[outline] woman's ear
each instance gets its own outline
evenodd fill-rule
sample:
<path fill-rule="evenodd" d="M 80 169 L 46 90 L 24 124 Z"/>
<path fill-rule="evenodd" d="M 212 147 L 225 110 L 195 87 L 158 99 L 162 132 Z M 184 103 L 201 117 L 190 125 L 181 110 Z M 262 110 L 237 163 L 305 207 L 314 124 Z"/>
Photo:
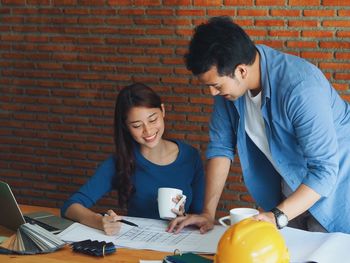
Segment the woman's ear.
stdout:
<path fill-rule="evenodd" d="M 163 118 L 165 117 L 165 107 L 163 103 L 162 102 L 161 107 Z"/>

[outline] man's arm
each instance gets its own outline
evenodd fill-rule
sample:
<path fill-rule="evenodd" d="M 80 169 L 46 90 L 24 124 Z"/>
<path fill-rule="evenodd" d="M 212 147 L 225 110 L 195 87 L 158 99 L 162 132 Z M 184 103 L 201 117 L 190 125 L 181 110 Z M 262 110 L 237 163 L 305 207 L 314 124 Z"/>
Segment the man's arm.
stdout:
<path fill-rule="evenodd" d="M 217 158 L 210 159 L 207 164 L 206 185 L 203 213 L 209 215 L 214 222 L 215 218 L 216 209 L 224 187 L 230 168 L 231 162 L 228 158 L 224 157 L 215 157 Z"/>
<path fill-rule="evenodd" d="M 215 219 L 215 214 L 218 203 L 221 196 L 222 191 L 228 175 L 231 163 L 229 159 L 225 157 L 216 157 L 207 161 L 207 165 L 206 174 L 206 188 L 205 193 L 204 206 L 202 214 L 198 215 L 189 215 L 185 217 L 179 217 L 170 222 L 167 232 L 173 232 L 178 233 L 186 226 L 191 225 L 195 225 L 199 227 L 202 234 L 213 228 L 213 224 Z"/>
<path fill-rule="evenodd" d="M 283 213 L 287 215 L 288 219 L 291 220 L 304 212 L 314 205 L 321 197 L 320 195 L 309 187 L 303 184 L 301 184 L 293 194 L 292 194 L 281 203 L 277 206 Z M 256 219 L 269 222 L 276 224 L 274 216 L 272 212 L 265 212 L 255 216 Z"/>
<path fill-rule="evenodd" d="M 303 184 L 301 184 L 296 191 L 292 194 L 279 205 L 278 206 L 279 209 L 283 211 L 288 216 L 290 220 L 296 217 L 304 212 L 314 205 L 321 197 L 319 194 L 309 187 Z"/>

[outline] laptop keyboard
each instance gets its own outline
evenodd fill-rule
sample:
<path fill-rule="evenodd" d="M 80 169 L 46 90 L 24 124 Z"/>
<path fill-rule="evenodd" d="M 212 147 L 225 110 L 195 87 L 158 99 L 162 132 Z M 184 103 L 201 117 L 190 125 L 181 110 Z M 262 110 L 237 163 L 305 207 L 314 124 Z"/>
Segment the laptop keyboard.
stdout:
<path fill-rule="evenodd" d="M 59 231 L 59 229 L 44 223 L 37 220 L 24 215 L 25 216 L 23 216 L 26 222 L 29 223 L 38 225 L 43 228 L 49 231 L 49 232 L 58 231 Z"/>

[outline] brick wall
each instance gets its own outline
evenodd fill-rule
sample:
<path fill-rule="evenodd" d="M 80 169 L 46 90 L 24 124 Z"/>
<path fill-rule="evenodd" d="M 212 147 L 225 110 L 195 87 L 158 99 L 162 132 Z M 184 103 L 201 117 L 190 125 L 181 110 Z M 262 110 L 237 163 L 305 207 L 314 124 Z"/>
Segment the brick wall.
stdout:
<path fill-rule="evenodd" d="M 10 183 L 20 203 L 59 207 L 65 199 L 92 175 L 97 165 L 113 151 L 112 125 L 114 101 L 120 87 L 135 81 L 144 82 L 157 90 L 165 101 L 167 110 L 166 123 L 169 138 L 183 139 L 199 148 L 204 155 L 207 141 L 208 121 L 211 109 L 212 100 L 208 94 L 185 69 L 182 59 L 194 26 L 212 16 L 221 15 L 231 15 L 251 36 L 258 43 L 266 44 L 283 51 L 301 56 L 320 67 L 342 96 L 349 100 L 350 58 L 350 0 L 108 0 L 0 0 L 0 169 L 0 179 Z M 236 206 L 253 206 L 253 202 L 242 182 L 240 165 L 237 159 L 232 168 L 219 207 L 218 216 L 223 215 L 227 209 Z M 98 208 L 117 206 L 113 193 L 99 202 Z"/>

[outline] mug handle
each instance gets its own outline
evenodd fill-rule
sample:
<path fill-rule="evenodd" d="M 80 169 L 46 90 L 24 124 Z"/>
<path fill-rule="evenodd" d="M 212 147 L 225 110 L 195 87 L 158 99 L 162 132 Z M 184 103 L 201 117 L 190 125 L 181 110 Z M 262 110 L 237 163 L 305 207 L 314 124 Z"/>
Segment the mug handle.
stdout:
<path fill-rule="evenodd" d="M 222 225 L 227 227 L 231 225 L 227 225 L 224 221 L 230 219 L 230 216 L 225 216 L 220 218 L 219 218 L 218 222 Z"/>

